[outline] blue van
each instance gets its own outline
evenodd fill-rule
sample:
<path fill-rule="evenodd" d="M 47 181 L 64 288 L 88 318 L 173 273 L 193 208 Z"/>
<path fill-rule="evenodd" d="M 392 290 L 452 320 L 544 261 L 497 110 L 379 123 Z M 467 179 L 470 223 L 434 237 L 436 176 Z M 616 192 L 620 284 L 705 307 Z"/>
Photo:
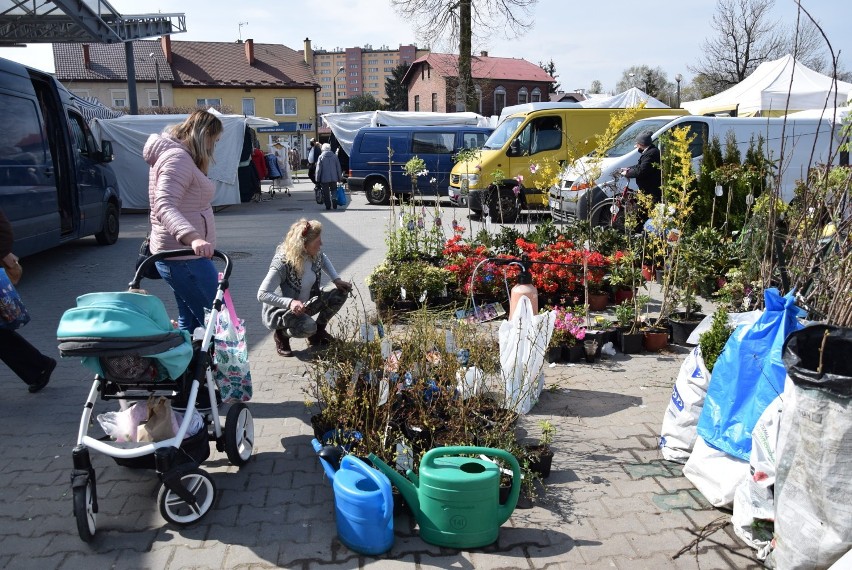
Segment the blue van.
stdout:
<path fill-rule="evenodd" d="M 0 205 L 11 223 L 15 237 L 14 250 L 17 255 L 23 257 L 84 236 L 94 235 L 98 243 L 104 245 L 114 244 L 118 240 L 121 203 L 116 177 L 107 163 L 112 160 L 111 144 L 107 140 L 98 147 L 86 121 L 72 102 L 70 94 L 52 75 L 0 58 L 0 190 Z"/>
<path fill-rule="evenodd" d="M 394 194 L 409 194 L 413 191 L 410 178 L 403 173 L 403 166 L 415 155 L 425 161 L 428 174 L 418 181 L 418 193 L 424 195 L 447 195 L 449 176 L 454 164 L 453 155 L 461 149 L 469 148 L 476 149 L 481 147 L 494 129 L 481 127 L 452 125 L 454 126 L 411 126 L 365 127 L 360 129 L 355 137 L 350 155 L 348 184 L 350 191 L 365 191 L 369 204 L 388 204 L 392 187 Z M 389 160 L 389 146 L 393 152 Z"/>

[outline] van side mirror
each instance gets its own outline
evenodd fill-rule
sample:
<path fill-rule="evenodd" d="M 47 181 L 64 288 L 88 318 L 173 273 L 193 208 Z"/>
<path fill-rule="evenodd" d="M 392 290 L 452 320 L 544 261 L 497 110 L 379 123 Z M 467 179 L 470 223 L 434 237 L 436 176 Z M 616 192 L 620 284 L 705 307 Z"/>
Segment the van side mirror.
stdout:
<path fill-rule="evenodd" d="M 518 156 L 520 153 L 520 142 L 518 138 L 514 138 L 510 144 L 508 151 L 508 156 Z"/>
<path fill-rule="evenodd" d="M 100 162 L 107 163 L 113 161 L 113 151 L 111 141 L 105 140 L 101 140 L 101 151 Z"/>

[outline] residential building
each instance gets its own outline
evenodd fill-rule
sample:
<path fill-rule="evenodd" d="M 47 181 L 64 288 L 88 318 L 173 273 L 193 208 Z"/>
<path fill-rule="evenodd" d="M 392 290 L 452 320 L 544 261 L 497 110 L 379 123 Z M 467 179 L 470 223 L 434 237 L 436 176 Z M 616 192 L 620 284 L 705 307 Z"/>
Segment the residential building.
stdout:
<path fill-rule="evenodd" d="M 498 115 L 504 107 L 523 103 L 547 101 L 550 85 L 556 81 L 539 66 L 522 59 L 487 56 L 487 52 L 481 52 L 480 56 L 474 56 L 471 61 L 472 75 L 478 101 L 476 112 L 485 116 Z M 465 107 L 458 80 L 458 55 L 431 53 L 415 60 L 404 79 L 408 89 L 408 111 L 452 112 L 463 111 Z"/>
<path fill-rule="evenodd" d="M 414 45 L 401 45 L 395 50 L 383 45 L 376 50 L 369 44 L 362 47 L 337 48 L 330 50 L 319 48 L 313 51 L 313 69 L 321 89 L 318 95 L 318 111 L 320 115 L 335 111 L 334 86 L 337 90 L 337 111 L 351 97 L 369 94 L 384 103 L 386 95 L 385 80 L 392 75 L 392 71 L 400 64 L 410 64 L 430 51 L 419 49 Z"/>
<path fill-rule="evenodd" d="M 158 62 L 163 105 L 181 108 L 215 107 L 239 114 L 249 114 L 271 118 L 278 121 L 278 126 L 258 129 L 261 146 L 277 142 L 293 145 L 302 150 L 306 149 L 305 141 L 316 134 L 316 98 L 317 86 L 311 66 L 300 52 L 279 44 L 257 44 L 250 39 L 243 42 L 177 42 L 165 35 L 158 41 L 133 41 L 138 96 L 141 106 L 157 106 L 150 93 L 157 93 L 154 60 Z M 109 106 L 126 107 L 127 77 L 123 46 L 119 44 L 53 44 L 57 78 L 74 92 L 81 95 L 96 96 Z M 310 47 L 310 40 L 305 40 L 305 46 Z"/>

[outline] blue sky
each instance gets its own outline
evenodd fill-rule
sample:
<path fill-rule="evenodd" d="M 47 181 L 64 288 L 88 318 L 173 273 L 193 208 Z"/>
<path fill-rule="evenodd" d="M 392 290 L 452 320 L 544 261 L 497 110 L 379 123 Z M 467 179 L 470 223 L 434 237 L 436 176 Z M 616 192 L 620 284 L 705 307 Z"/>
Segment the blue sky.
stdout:
<path fill-rule="evenodd" d="M 607 0 L 585 3 L 571 3 L 564 0 L 540 0 L 532 11 L 533 22 L 524 36 L 514 40 L 505 39 L 504 26 L 494 25 L 489 42 L 473 46 L 475 51 L 486 50 L 493 56 L 523 58 L 534 63 L 553 60 L 562 89 L 588 88 L 593 80 L 600 80 L 605 90 L 612 90 L 626 68 L 643 64 L 664 70 L 671 81 L 677 72 L 684 75 L 686 85 L 693 76 L 686 66 L 697 64 L 703 41 L 712 34 L 709 26 L 716 4 L 715 0 Z M 134 14 L 157 12 L 186 14 L 188 33 L 174 35 L 173 40 L 226 41 L 251 38 L 260 43 L 282 43 L 297 50 L 302 48 L 304 38 L 310 37 L 314 46 L 329 49 L 371 44 L 374 48 L 383 45 L 394 46 L 415 42 L 414 29 L 391 9 L 389 0 L 320 0 L 316 1 L 224 0 L 111 0 L 112 5 L 121 13 Z M 822 25 L 836 52 L 841 49 L 841 68 L 852 70 L 852 36 L 848 25 L 852 18 L 852 4 L 835 0 L 802 0 L 802 4 Z M 11 59 L 48 71 L 54 71 L 50 45 L 32 45 L 25 48 L 0 48 L 0 57 Z M 795 22 L 796 4 L 793 0 L 775 0 L 775 18 L 791 25 Z M 451 51 L 444 46 L 433 46 L 434 51 Z M 249 22 L 240 29 L 239 22 Z"/>

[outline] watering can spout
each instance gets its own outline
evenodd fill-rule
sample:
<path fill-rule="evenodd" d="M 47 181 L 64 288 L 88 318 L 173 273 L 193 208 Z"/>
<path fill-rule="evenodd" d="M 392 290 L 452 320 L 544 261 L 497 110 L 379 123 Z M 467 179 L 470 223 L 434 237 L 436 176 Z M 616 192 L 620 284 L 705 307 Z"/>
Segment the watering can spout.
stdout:
<path fill-rule="evenodd" d="M 419 507 L 419 498 L 417 489 L 414 484 L 394 469 L 385 463 L 372 453 L 367 457 L 377 469 L 387 476 L 390 481 L 400 492 L 416 518 L 418 518 L 420 510 Z"/>

